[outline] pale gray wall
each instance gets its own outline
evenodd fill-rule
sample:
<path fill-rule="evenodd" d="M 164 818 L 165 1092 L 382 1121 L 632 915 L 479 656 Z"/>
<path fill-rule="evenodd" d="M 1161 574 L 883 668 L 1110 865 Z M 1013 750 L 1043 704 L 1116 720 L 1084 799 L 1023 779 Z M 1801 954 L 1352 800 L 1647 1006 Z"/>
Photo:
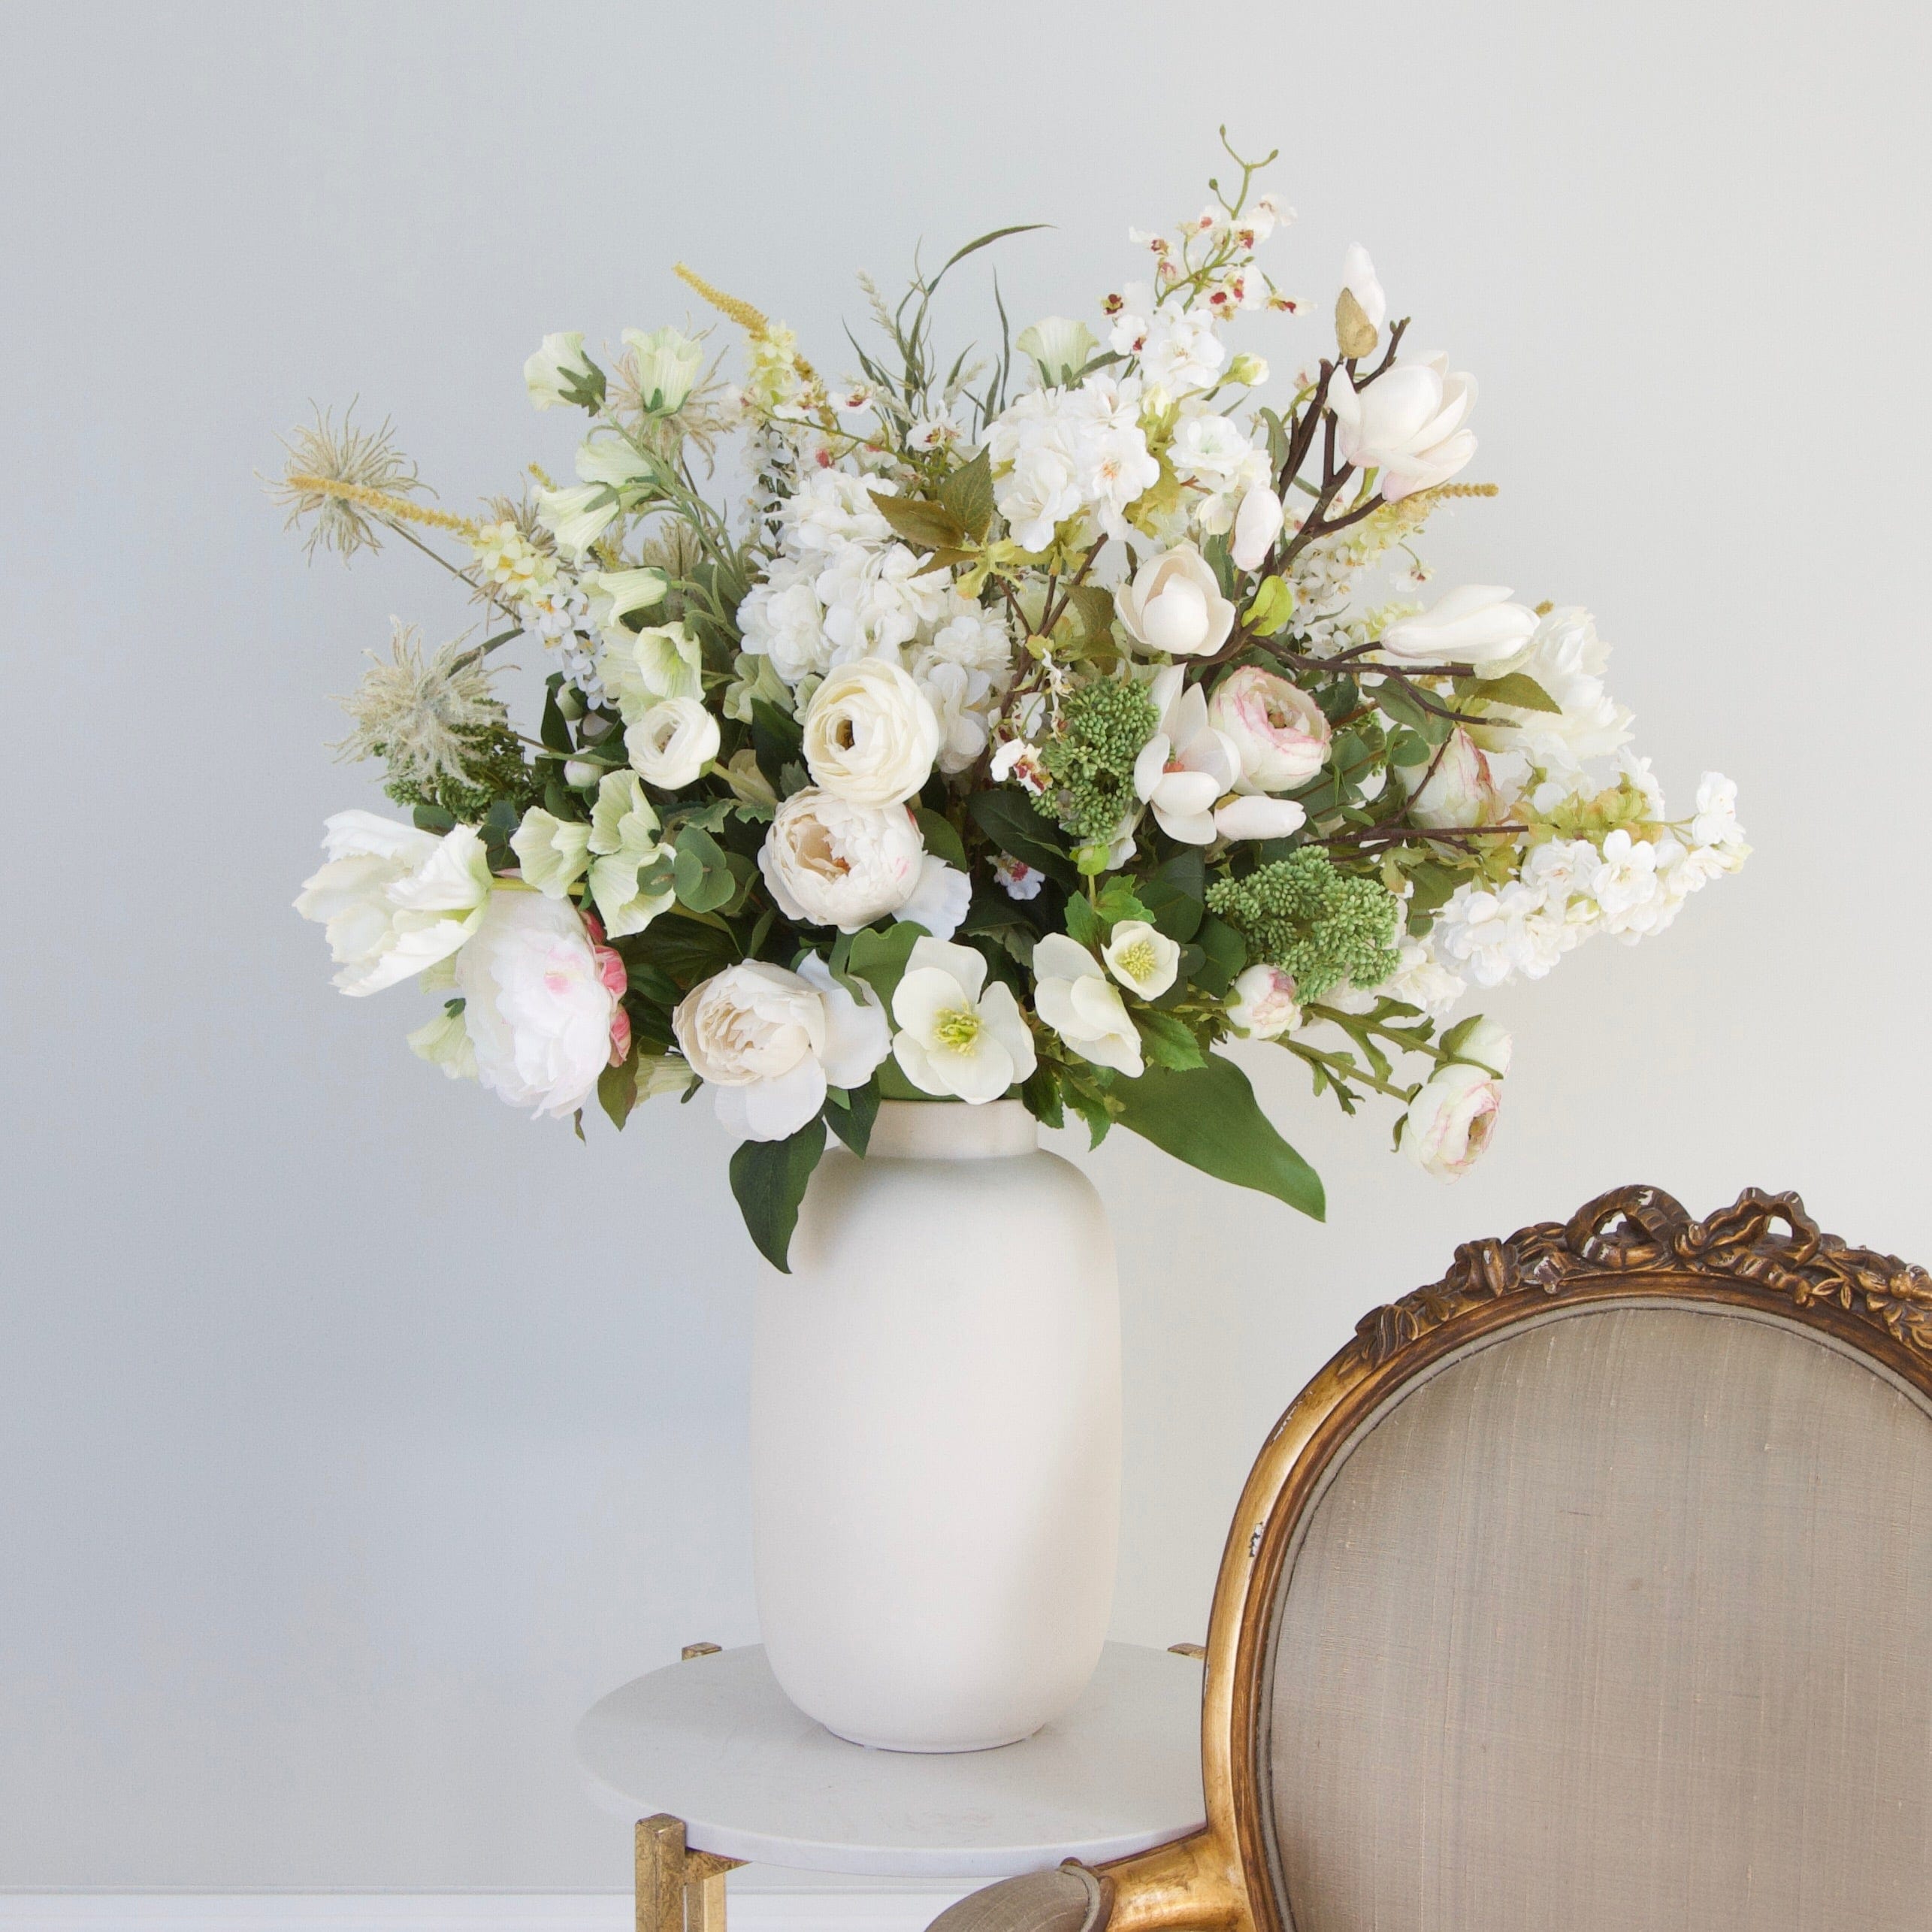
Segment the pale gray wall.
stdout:
<path fill-rule="evenodd" d="M 1444 570 L 1595 606 L 1659 772 L 1683 797 L 1707 763 L 1737 775 L 1757 859 L 1636 953 L 1602 942 L 1499 1007 L 1519 1030 L 1504 1135 L 1486 1168 L 1447 1191 L 1386 1155 L 1386 1119 L 1350 1129 L 1282 1059 L 1261 1062 L 1265 1096 L 1329 1178 L 1329 1226 L 1203 1182 L 1127 1139 L 1091 1162 L 1123 1238 L 1129 1444 L 1118 1635 L 1153 1643 L 1199 1636 L 1227 1510 L 1265 1426 L 1365 1307 L 1438 1272 L 1456 1241 L 1565 1211 L 1600 1187 L 1644 1177 L 1706 1208 L 1749 1181 L 1801 1187 L 1828 1226 L 1930 1254 L 1924 1166 L 1926 751 L 1925 13 L 1916 5 L 1776 7 L 1048 5 L 10 7 L 1 65 L 9 772 L 5 1289 L 0 1377 L 0 1882 L 17 1886 L 596 1887 L 624 1882 L 624 1835 L 579 1795 L 567 1740 L 582 1707 L 691 1638 L 751 1639 L 743 1443 L 749 1250 L 736 1226 L 709 1109 L 657 1111 L 588 1147 L 434 1077 L 402 1048 L 421 1001 L 334 995 L 319 936 L 288 909 L 328 811 L 376 800 L 370 777 L 328 763 L 340 692 L 394 610 L 452 633 L 461 606 L 408 552 L 307 569 L 253 479 L 310 398 L 394 413 L 410 450 L 459 507 L 533 458 L 567 463 L 568 425 L 528 410 L 519 369 L 540 332 L 682 319 L 681 256 L 787 318 L 834 371 L 853 282 L 1009 219 L 1058 222 L 999 258 L 1015 316 L 1080 304 L 1132 272 L 1123 231 L 1198 206 L 1218 122 L 1286 153 L 1275 178 L 1303 222 L 1271 254 L 1290 288 L 1330 292 L 1345 243 L 1368 243 L 1398 305 L 1481 378 L 1480 473 L 1505 494 L 1450 526 Z M 1283 366 L 1320 340 L 1320 320 L 1253 328 Z"/>

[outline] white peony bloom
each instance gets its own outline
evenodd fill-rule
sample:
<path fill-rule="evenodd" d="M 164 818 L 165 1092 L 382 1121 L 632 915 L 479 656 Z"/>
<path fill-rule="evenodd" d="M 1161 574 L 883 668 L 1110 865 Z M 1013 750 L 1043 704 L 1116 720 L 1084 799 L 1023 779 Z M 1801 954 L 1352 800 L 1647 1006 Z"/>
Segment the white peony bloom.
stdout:
<path fill-rule="evenodd" d="M 1230 741 L 1238 756 L 1242 782 L 1260 792 L 1285 791 L 1308 782 L 1319 773 L 1329 753 L 1332 733 L 1329 721 L 1312 697 L 1288 680 L 1256 667 L 1244 667 L 1228 675 L 1216 688 L 1208 706 L 1208 721 Z"/>
<path fill-rule="evenodd" d="M 702 365 L 703 345 L 668 325 L 649 334 L 633 329 L 623 331 L 622 340 L 632 352 L 639 398 L 647 413 L 664 416 L 676 412 L 688 398 Z"/>
<path fill-rule="evenodd" d="M 915 942 L 893 995 L 891 1009 L 899 1029 L 893 1039 L 893 1055 L 908 1080 L 921 1091 L 981 1104 L 997 1099 L 1036 1069 L 1036 1052 L 1031 1033 L 1009 987 L 1000 981 L 986 987 L 987 961 L 978 951 L 923 937 Z"/>
<path fill-rule="evenodd" d="M 912 893 L 893 915 L 896 922 L 917 924 L 936 940 L 951 940 L 970 909 L 972 887 L 969 875 L 929 852 L 924 856 Z"/>
<path fill-rule="evenodd" d="M 1300 1029 L 1304 1020 L 1293 977 L 1282 969 L 1265 963 L 1247 967 L 1234 981 L 1226 1007 L 1229 1023 L 1246 1037 L 1270 1041 Z"/>
<path fill-rule="evenodd" d="M 585 1101 L 612 1058 L 613 1028 L 621 1013 L 618 993 L 576 910 L 567 902 L 531 892 L 499 891 L 493 894 L 481 924 L 456 960 L 456 983 L 465 1000 L 464 1017 L 482 1084 L 509 1104 L 558 1117 L 570 1114 Z"/>
<path fill-rule="evenodd" d="M 675 903 L 675 893 L 667 886 L 654 893 L 639 890 L 639 869 L 671 854 L 658 839 L 660 822 L 636 773 L 627 771 L 608 774 L 600 782 L 590 829 L 588 881 L 591 895 L 609 937 L 622 937 L 642 930 Z"/>
<path fill-rule="evenodd" d="M 694 783 L 718 754 L 722 737 L 718 719 L 696 697 L 681 697 L 662 700 L 650 706 L 624 732 L 624 744 L 631 763 L 648 783 L 661 790 L 674 792 Z"/>
<path fill-rule="evenodd" d="M 1510 601 L 1511 591 L 1504 587 L 1468 585 L 1447 592 L 1427 611 L 1389 623 L 1380 641 L 1380 649 L 1392 656 L 1415 662 L 1457 662 L 1486 667 L 1516 656 L 1539 627 L 1535 613 L 1527 606 Z"/>
<path fill-rule="evenodd" d="M 873 998 L 862 1004 L 833 978 L 824 961 L 814 955 L 797 972 L 753 960 L 733 966 L 696 986 L 674 1011 L 672 1025 L 680 1048 L 697 1075 L 714 1087 L 718 1115 L 727 1129 L 750 1141 L 785 1139 L 815 1119 L 824 1104 L 828 1084 L 849 1089 L 865 1084 L 889 1050 L 887 1018 Z"/>
<path fill-rule="evenodd" d="M 591 827 L 580 822 L 561 821 L 542 808 L 528 809 L 509 844 L 519 860 L 522 876 L 526 882 L 552 898 L 564 898 L 588 868 Z"/>
<path fill-rule="evenodd" d="M 1385 326 L 1389 311 L 1386 295 L 1367 250 L 1360 243 L 1350 244 L 1344 255 L 1341 280 L 1342 286 L 1353 294 L 1368 323 L 1379 331 Z"/>
<path fill-rule="evenodd" d="M 307 880 L 294 907 L 304 918 L 325 924 L 339 989 L 353 996 L 364 996 L 394 985 L 455 953 L 477 928 L 492 891 L 485 848 L 475 827 L 458 827 L 441 836 L 359 809 L 335 815 L 325 821 L 325 865 Z"/>
<path fill-rule="evenodd" d="M 1242 497 L 1234 521 L 1229 555 L 1237 570 L 1250 573 L 1260 568 L 1271 551 L 1283 528 L 1284 512 L 1281 499 L 1266 480 L 1253 482 Z"/>
<path fill-rule="evenodd" d="M 1209 845 L 1217 836 L 1215 803 L 1232 790 L 1241 771 L 1239 756 L 1232 741 L 1211 724 L 1205 697 L 1199 686 L 1184 687 L 1184 668 L 1177 664 L 1164 668 L 1155 676 L 1148 693 L 1160 717 L 1157 729 L 1137 757 L 1133 775 L 1136 795 L 1151 807 L 1161 827 L 1172 838 L 1193 845 Z"/>
<path fill-rule="evenodd" d="M 1150 559 L 1116 592 L 1116 609 L 1121 621 L 1133 639 L 1147 648 L 1177 657 L 1209 655 L 1220 649 L 1231 633 L 1235 615 L 1234 604 L 1222 596 L 1214 571 L 1192 544 L 1181 543 Z"/>
<path fill-rule="evenodd" d="M 768 658 L 782 682 L 793 687 L 806 676 L 822 675 L 830 669 L 832 644 L 824 630 L 824 610 L 815 591 L 818 566 L 782 556 L 774 562 L 766 581 L 756 586 L 742 603 L 737 614 L 746 653 Z"/>
<path fill-rule="evenodd" d="M 931 774 L 941 744 L 941 727 L 931 705 L 908 673 L 896 663 L 866 658 L 833 670 L 814 694 L 803 718 L 802 748 L 814 782 L 826 791 L 856 804 L 881 806 L 901 803 L 916 794 Z"/>
<path fill-rule="evenodd" d="M 1040 1017 L 1080 1057 L 1135 1078 L 1141 1076 L 1144 1065 L 1139 1036 L 1126 1009 L 1119 990 L 1090 954 L 1066 934 L 1057 933 L 1045 936 L 1036 946 L 1032 966 L 1036 978 L 1035 1005 Z"/>
<path fill-rule="evenodd" d="M 1411 1102 L 1404 1120 L 1401 1144 L 1404 1152 L 1426 1172 L 1443 1181 L 1454 1181 L 1468 1172 L 1490 1144 L 1501 1102 L 1501 1082 L 1479 1066 L 1457 1063 L 1441 1067 Z"/>
<path fill-rule="evenodd" d="M 547 334 L 524 365 L 524 376 L 531 401 L 539 410 L 561 406 L 590 406 L 600 393 L 597 370 L 584 352 L 582 333 L 567 331 Z"/>
<path fill-rule="evenodd" d="M 1464 425 L 1474 407 L 1477 388 L 1471 376 L 1448 373 L 1445 355 L 1401 359 L 1358 392 L 1344 370 L 1335 372 L 1327 398 L 1338 425 L 1338 446 L 1345 461 L 1359 469 L 1377 469 L 1380 493 L 1389 502 L 1447 481 L 1466 465 L 1474 453 L 1477 440 Z"/>
<path fill-rule="evenodd" d="M 1401 782 L 1410 794 L 1409 815 L 1417 825 L 1432 829 L 1471 828 L 1501 823 L 1507 816 L 1507 805 L 1489 760 L 1465 728 L 1455 727 L 1432 764 L 1397 767 Z"/>
<path fill-rule="evenodd" d="M 1102 960 L 1117 981 L 1145 1000 L 1154 1000 L 1172 988 L 1178 972 L 1181 950 L 1178 944 L 1146 921 L 1124 920 L 1116 924 L 1102 949 Z"/>
<path fill-rule="evenodd" d="M 919 882 L 924 850 L 918 824 L 903 805 L 877 807 L 857 805 L 809 786 L 795 793 L 779 806 L 758 855 L 759 867 L 779 911 L 792 921 L 855 932 L 902 907 Z"/>

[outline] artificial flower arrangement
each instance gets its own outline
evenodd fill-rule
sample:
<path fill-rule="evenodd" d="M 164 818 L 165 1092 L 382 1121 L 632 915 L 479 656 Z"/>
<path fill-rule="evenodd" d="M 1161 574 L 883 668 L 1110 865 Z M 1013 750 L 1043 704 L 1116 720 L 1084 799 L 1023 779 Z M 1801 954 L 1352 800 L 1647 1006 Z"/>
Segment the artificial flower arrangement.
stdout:
<path fill-rule="evenodd" d="M 1117 1122 L 1206 1172 L 1321 1214 L 1320 1180 L 1267 1119 L 1223 1041 L 1274 1041 L 1350 1114 L 1368 1091 L 1398 1105 L 1397 1143 L 1426 1171 L 1453 1179 L 1489 1143 L 1511 1045 L 1492 1020 L 1449 1017 L 1472 989 L 1541 976 L 1586 937 L 1660 932 L 1692 893 L 1745 857 L 1731 783 L 1707 774 L 1691 815 L 1672 819 L 1603 678 L 1607 652 L 1587 612 L 1465 585 L 1424 601 L 1416 541 L 1432 513 L 1492 488 L 1458 480 L 1474 455 L 1473 379 L 1408 343 L 1366 253 L 1350 250 L 1332 313 L 1335 341 L 1266 405 L 1267 362 L 1224 340 L 1237 316 L 1271 317 L 1291 359 L 1301 308 L 1256 265 L 1256 252 L 1292 219 L 1237 156 L 1239 181 L 1175 231 L 1131 235 L 1151 264 L 1087 323 L 1054 316 L 948 361 L 935 343 L 933 298 L 957 263 L 1020 228 L 980 237 L 890 304 L 862 277 L 878 336 L 848 380 L 822 376 L 784 326 L 679 265 L 678 274 L 742 334 L 742 381 L 727 385 L 700 334 L 630 331 L 604 363 L 573 333 L 547 336 L 524 370 L 531 401 L 588 419 L 570 485 L 531 466 L 533 486 L 464 518 L 432 507 L 389 436 L 324 417 L 293 437 L 280 492 L 310 540 L 347 557 L 392 531 L 437 558 L 494 615 L 488 636 L 427 652 L 404 626 L 349 699 L 346 756 L 382 759 L 401 818 L 356 809 L 335 815 L 298 909 L 325 924 L 342 990 L 364 996 L 413 978 L 443 1003 L 409 1039 L 421 1057 L 536 1112 L 577 1119 L 594 1098 L 618 1128 L 649 1098 L 708 1088 L 738 1147 L 730 1178 L 754 1241 L 782 1268 L 800 1197 L 831 1132 L 862 1156 L 881 1097 L 983 1103 L 1011 1095 L 1053 1126 L 1071 1109 L 1098 1141 Z M 552 659 L 537 736 L 521 733 L 492 688 L 492 655 L 522 638 Z M 754 482 L 735 508 L 716 508 L 699 482 L 734 435 Z"/>

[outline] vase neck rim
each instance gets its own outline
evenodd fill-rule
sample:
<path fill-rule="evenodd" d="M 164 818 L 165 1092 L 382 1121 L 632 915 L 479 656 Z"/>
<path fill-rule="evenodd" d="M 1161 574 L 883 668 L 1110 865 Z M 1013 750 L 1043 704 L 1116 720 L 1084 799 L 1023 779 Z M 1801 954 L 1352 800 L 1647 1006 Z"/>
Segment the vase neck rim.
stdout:
<path fill-rule="evenodd" d="M 1033 1151 L 1038 1147 L 1038 1123 L 1021 1102 L 1002 1099 L 975 1105 L 954 1102 L 882 1101 L 868 1142 L 867 1158 L 969 1160 L 1012 1156 Z"/>

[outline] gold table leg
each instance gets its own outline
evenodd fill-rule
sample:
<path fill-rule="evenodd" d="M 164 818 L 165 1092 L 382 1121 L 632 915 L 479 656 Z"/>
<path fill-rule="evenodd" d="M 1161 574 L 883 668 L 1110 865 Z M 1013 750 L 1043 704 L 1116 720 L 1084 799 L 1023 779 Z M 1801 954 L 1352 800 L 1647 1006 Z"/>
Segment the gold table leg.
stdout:
<path fill-rule="evenodd" d="M 637 1822 L 635 1839 L 636 1932 L 726 1932 L 726 1875 L 742 1862 L 686 1848 L 685 1822 L 668 1814 L 658 1814 Z"/>

